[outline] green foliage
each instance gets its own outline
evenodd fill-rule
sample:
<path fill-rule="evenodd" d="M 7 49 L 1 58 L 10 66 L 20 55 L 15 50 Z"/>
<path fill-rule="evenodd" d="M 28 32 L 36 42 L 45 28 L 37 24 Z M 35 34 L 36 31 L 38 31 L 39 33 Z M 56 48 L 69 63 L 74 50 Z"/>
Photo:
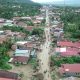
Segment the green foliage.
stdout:
<path fill-rule="evenodd" d="M 29 61 L 29 64 L 31 64 L 33 69 L 36 69 L 38 65 L 37 60 L 35 58 L 31 58 Z"/>
<path fill-rule="evenodd" d="M 3 26 L 3 28 L 1 29 L 6 30 L 10 30 L 14 32 L 21 32 L 26 34 L 27 36 L 29 33 L 30 32 L 26 30 L 22 27 L 18 26 Z"/>
<path fill-rule="evenodd" d="M 9 70 L 13 68 L 8 64 L 5 64 L 0 67 L 0 68 L 5 70 Z"/>
<path fill-rule="evenodd" d="M 11 69 L 11 66 L 7 64 L 8 60 L 9 60 L 9 55 L 8 57 L 7 52 L 10 48 L 12 43 L 11 43 L 9 39 L 8 41 L 2 44 L 0 44 L 0 68 L 3 69 Z"/>
<path fill-rule="evenodd" d="M 78 13 L 73 12 L 76 10 L 72 8 L 73 9 L 69 8 L 65 8 L 65 12 L 61 15 L 61 19 L 64 23 L 64 29 L 65 33 L 66 33 L 71 34 L 67 37 L 69 38 L 76 39 L 80 39 L 80 14 Z M 68 34 L 66 34 L 66 35 L 67 35 Z M 66 37 L 65 36 L 65 38 L 66 38 Z"/>
<path fill-rule="evenodd" d="M 40 10 L 39 10 L 41 6 L 40 4 L 34 3 L 32 1 L 28 0 L 17 0 L 17 3 L 16 0 L 0 0 L 0 6 L 1 4 L 0 9 L 0 17 L 8 19 L 14 18 L 12 17 L 16 16 L 32 16 L 36 15 L 40 13 Z M 15 7 L 14 8 L 14 6 L 15 6 Z"/>
<path fill-rule="evenodd" d="M 29 26 L 34 26 L 33 22 L 32 21 L 28 21 L 25 23 Z"/>
<path fill-rule="evenodd" d="M 32 32 L 32 35 L 36 35 L 42 37 L 44 32 L 44 29 L 42 28 L 34 28 Z"/>
<path fill-rule="evenodd" d="M 59 66 L 60 68 L 61 64 L 65 64 L 68 63 L 69 64 L 80 63 L 80 57 L 78 56 L 79 57 L 75 56 L 69 57 L 64 57 L 60 58 L 52 56 L 51 59 L 52 65 L 55 66 L 53 65 L 58 66 Z"/>

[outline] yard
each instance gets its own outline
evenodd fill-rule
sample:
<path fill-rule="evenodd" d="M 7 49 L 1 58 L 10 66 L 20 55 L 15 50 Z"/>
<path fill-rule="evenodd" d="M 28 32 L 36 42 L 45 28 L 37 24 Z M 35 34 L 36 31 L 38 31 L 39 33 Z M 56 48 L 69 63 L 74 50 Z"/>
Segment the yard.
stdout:
<path fill-rule="evenodd" d="M 12 65 L 12 69 L 10 71 L 17 73 L 20 73 L 18 74 L 22 73 L 23 75 L 23 76 L 22 80 L 31 80 L 32 74 L 33 74 L 33 70 L 30 65 L 20 65 L 19 67 L 17 66 Z"/>

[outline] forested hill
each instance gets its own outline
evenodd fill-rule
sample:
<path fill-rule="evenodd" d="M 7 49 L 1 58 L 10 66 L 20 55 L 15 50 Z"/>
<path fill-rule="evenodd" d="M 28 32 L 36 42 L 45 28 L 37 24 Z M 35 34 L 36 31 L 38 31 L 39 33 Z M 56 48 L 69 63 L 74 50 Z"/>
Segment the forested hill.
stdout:
<path fill-rule="evenodd" d="M 15 16 L 32 16 L 36 15 L 40 13 L 40 10 L 39 10 L 41 7 L 41 5 L 37 3 L 32 2 L 34 1 L 28 0 L 0 0 L 0 18 L 5 18 L 9 19 Z"/>
<path fill-rule="evenodd" d="M 7 3 L 5 2 L 14 3 L 34 3 L 30 0 L 0 0 L 0 3 Z"/>

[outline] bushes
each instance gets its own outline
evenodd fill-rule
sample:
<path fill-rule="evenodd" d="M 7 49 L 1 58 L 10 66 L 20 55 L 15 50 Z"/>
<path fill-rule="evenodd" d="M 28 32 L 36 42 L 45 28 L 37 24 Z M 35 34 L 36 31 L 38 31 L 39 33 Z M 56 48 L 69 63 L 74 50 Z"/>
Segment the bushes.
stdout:
<path fill-rule="evenodd" d="M 5 64 L 0 66 L 1 69 L 8 70 L 12 69 L 12 68 L 9 64 L 5 63 Z"/>
<path fill-rule="evenodd" d="M 34 35 L 43 36 L 44 30 L 43 28 L 34 28 L 31 34 Z"/>
<path fill-rule="evenodd" d="M 75 56 L 69 57 L 64 57 L 60 58 L 52 56 L 51 59 L 51 65 L 54 66 L 54 65 L 60 67 L 62 63 L 63 64 L 69 63 L 68 64 L 80 63 L 80 57 L 78 56 L 79 57 Z"/>
<path fill-rule="evenodd" d="M 8 60 L 9 60 L 9 56 L 7 55 L 7 51 L 10 49 L 11 45 L 11 43 L 9 39 L 8 41 L 2 44 L 0 44 L 0 68 L 3 69 L 11 69 L 11 66 L 7 64 Z"/>
<path fill-rule="evenodd" d="M 3 26 L 3 28 L 1 29 L 6 30 L 10 30 L 14 32 L 21 32 L 26 34 L 27 36 L 29 33 L 30 32 L 26 30 L 22 27 L 18 26 Z"/>
<path fill-rule="evenodd" d="M 29 64 L 31 64 L 33 69 L 36 69 L 38 65 L 37 60 L 35 58 L 31 58 L 29 61 Z"/>

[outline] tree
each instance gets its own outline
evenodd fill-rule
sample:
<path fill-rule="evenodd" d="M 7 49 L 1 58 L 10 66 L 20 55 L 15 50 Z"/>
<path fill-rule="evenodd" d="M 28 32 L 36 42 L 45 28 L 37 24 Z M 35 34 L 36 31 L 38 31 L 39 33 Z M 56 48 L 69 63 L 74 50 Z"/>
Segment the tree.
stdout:
<path fill-rule="evenodd" d="M 32 31 L 32 35 L 34 35 L 41 36 L 42 38 L 44 31 L 44 29 L 42 28 L 34 28 Z"/>

